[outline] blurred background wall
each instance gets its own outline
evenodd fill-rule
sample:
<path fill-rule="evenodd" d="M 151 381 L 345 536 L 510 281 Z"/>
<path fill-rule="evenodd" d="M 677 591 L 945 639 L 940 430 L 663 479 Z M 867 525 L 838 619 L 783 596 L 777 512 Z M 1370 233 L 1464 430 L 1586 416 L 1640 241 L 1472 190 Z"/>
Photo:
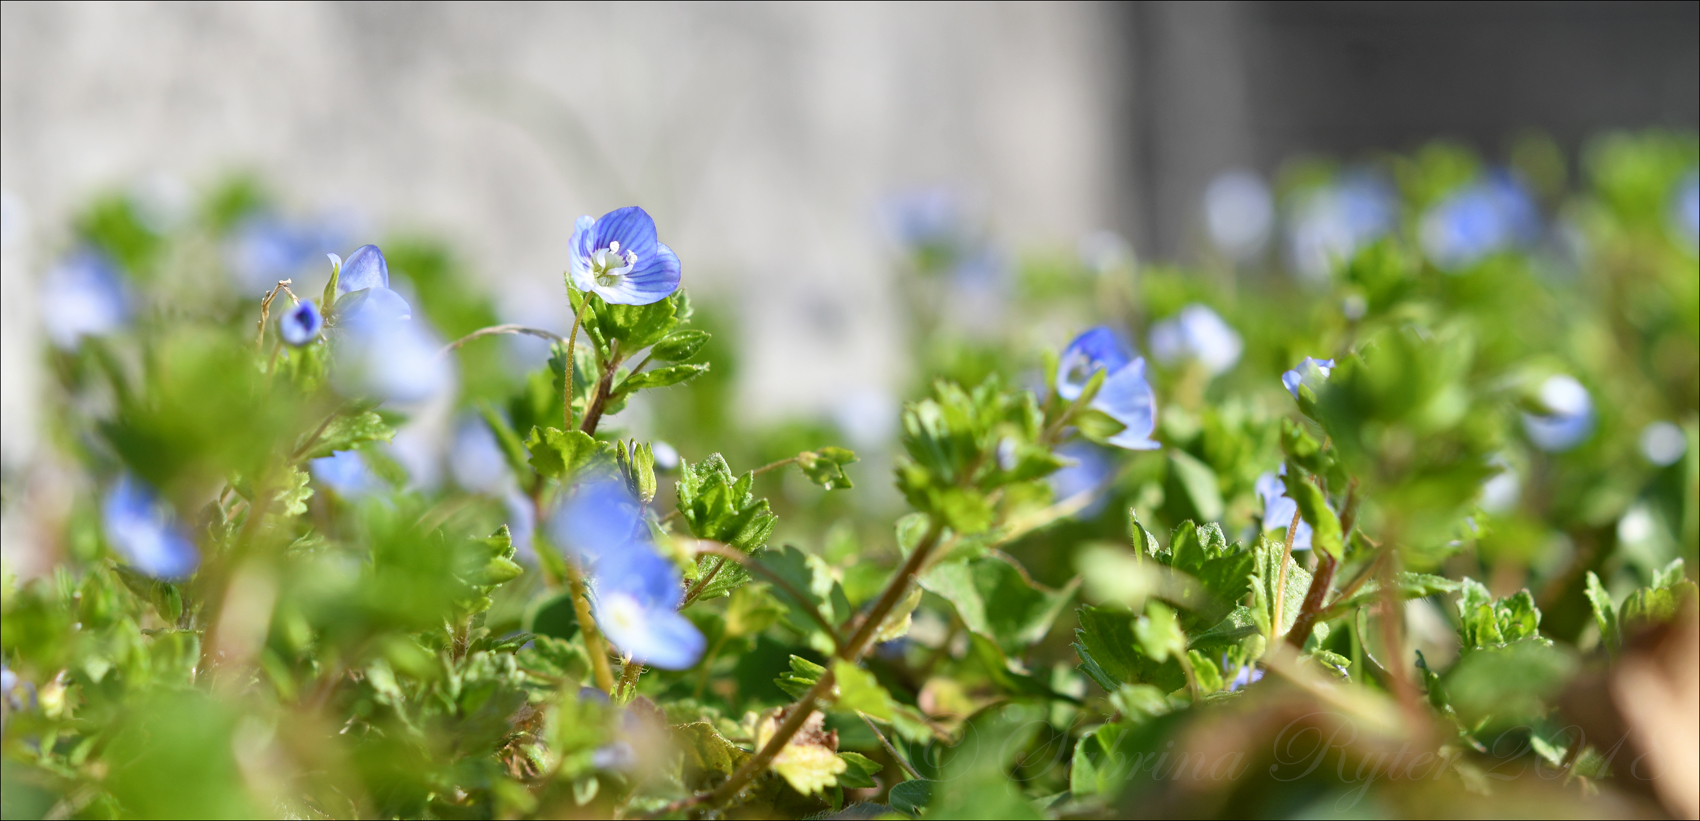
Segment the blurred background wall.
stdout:
<path fill-rule="evenodd" d="M 1567 148 L 1600 129 L 1664 124 L 1694 129 L 1700 106 L 1700 3 L 1229 3 L 869 5 L 689 4 L 676 5 L 3 3 L 0 8 L 0 170 L 5 190 L 4 363 L 6 450 L 30 433 L 28 390 L 35 359 L 30 277 L 64 247 L 67 214 L 93 193 L 123 185 L 168 203 L 230 168 L 258 171 L 301 213 L 331 211 L 371 232 L 409 226 L 446 237 L 516 306 L 514 319 L 566 328 L 559 281 L 573 218 L 636 202 L 650 210 L 683 260 L 692 291 L 740 300 L 746 407 L 759 414 L 824 411 L 852 396 L 892 389 L 905 374 L 894 322 L 896 269 L 877 214 L 883 197 L 906 188 L 945 186 L 961 191 L 1007 248 L 1072 252 L 1078 239 L 1101 227 L 1119 230 L 1146 257 L 1186 256 L 1198 249 L 1199 193 L 1222 170 L 1240 166 L 1267 175 L 1293 153 L 1405 149 L 1436 136 L 1455 136 L 1493 154 L 1523 129 L 1543 129 Z"/>

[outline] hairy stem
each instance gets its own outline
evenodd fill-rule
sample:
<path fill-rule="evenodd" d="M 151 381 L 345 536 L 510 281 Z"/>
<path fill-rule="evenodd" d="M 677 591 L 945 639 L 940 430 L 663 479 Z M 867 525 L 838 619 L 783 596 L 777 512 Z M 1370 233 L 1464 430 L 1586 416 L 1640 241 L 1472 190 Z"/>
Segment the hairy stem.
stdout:
<path fill-rule="evenodd" d="M 613 349 L 607 362 L 602 365 L 602 372 L 580 428 L 582 432 L 593 435 L 598 425 L 611 390 L 613 379 L 620 359 L 617 343 L 611 343 Z M 570 396 L 567 402 L 570 408 Z M 569 374 L 572 367 L 569 363 Z"/>
<path fill-rule="evenodd" d="M 1299 510 L 1295 506 L 1295 511 L 1285 537 L 1282 552 L 1274 603 L 1274 615 L 1272 621 L 1270 639 L 1271 643 L 1281 636 L 1281 623 L 1284 618 L 1284 601 L 1289 564 L 1291 560 L 1291 548 L 1301 518 Z"/>
<path fill-rule="evenodd" d="M 1292 628 L 1287 634 L 1288 642 L 1296 649 L 1302 649 L 1322 608 L 1338 566 L 1338 560 L 1326 552 L 1319 549 L 1318 565 L 1298 616 Z"/>
<path fill-rule="evenodd" d="M 564 341 L 562 337 L 550 331 L 513 324 L 503 324 L 478 329 L 445 346 L 438 351 L 438 356 L 443 356 L 459 348 L 470 341 L 487 336 L 511 334 L 521 334 L 534 336 L 556 342 Z"/>

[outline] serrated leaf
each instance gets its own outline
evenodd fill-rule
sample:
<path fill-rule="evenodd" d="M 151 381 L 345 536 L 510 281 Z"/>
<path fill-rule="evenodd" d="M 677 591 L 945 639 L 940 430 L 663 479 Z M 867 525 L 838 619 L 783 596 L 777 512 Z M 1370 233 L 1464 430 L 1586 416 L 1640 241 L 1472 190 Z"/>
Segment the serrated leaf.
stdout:
<path fill-rule="evenodd" d="M 811 481 L 827 490 L 853 488 L 851 481 L 844 471 L 843 466 L 858 461 L 856 455 L 848 449 L 830 446 L 814 451 L 807 451 L 797 454 L 797 463 L 807 478 Z"/>
<path fill-rule="evenodd" d="M 677 484 L 679 509 L 692 535 L 698 538 L 721 542 L 748 553 L 766 544 L 777 520 L 765 499 L 757 499 L 752 492 L 754 477 L 748 473 L 735 479 L 725 461 L 719 454 L 713 454 L 704 461 L 685 467 Z"/>
<path fill-rule="evenodd" d="M 920 578 L 920 586 L 950 601 L 968 629 L 995 642 L 1007 652 L 1022 652 L 1029 645 L 1043 638 L 1078 587 L 1078 579 L 1060 591 L 1041 590 L 1029 583 L 1020 570 L 1004 560 L 986 557 L 959 562 L 948 562 L 937 566 Z"/>
<path fill-rule="evenodd" d="M 1592 571 L 1588 571 L 1586 577 L 1586 592 L 1603 642 L 1611 653 L 1615 654 L 1621 649 L 1621 635 L 1619 627 L 1617 606 L 1610 592 L 1606 590 L 1596 574 Z"/>
<path fill-rule="evenodd" d="M 307 511 L 307 502 L 315 492 L 310 485 L 311 476 L 306 472 L 292 467 L 290 473 L 276 499 L 279 506 L 278 512 L 285 517 L 299 516 Z"/>
<path fill-rule="evenodd" d="M 676 362 L 686 360 L 695 355 L 710 338 L 710 334 L 705 331 L 693 329 L 676 330 L 654 345 L 649 354 L 656 360 Z"/>
<path fill-rule="evenodd" d="M 566 480 L 589 467 L 612 460 L 612 447 L 581 431 L 564 432 L 557 428 L 534 427 L 526 440 L 526 447 L 530 454 L 529 463 L 538 474 L 545 477 Z"/>
<path fill-rule="evenodd" d="M 890 791 L 888 799 L 892 808 L 907 815 L 919 817 L 924 813 L 933 796 L 933 782 L 925 779 L 916 779 L 902 782 L 893 786 Z"/>
<path fill-rule="evenodd" d="M 826 668 L 799 656 L 791 655 L 789 659 L 789 670 L 775 679 L 775 685 L 794 699 L 799 698 L 819 681 L 820 677 L 825 673 Z"/>
<path fill-rule="evenodd" d="M 872 776 L 884 769 L 882 765 L 858 753 L 852 752 L 840 752 L 839 756 L 848 767 L 838 776 L 838 786 L 848 789 L 873 787 L 877 785 Z"/>
<path fill-rule="evenodd" d="M 722 778 L 731 774 L 749 758 L 750 754 L 730 742 L 715 729 L 713 725 L 705 721 L 698 721 L 673 728 L 673 732 L 678 742 L 678 748 L 684 752 L 683 775 L 686 785 L 700 789 L 713 779 Z"/>
<path fill-rule="evenodd" d="M 1188 650 L 1187 655 L 1197 681 L 1200 694 L 1208 694 L 1216 692 L 1222 689 L 1224 684 L 1221 672 L 1215 661 L 1195 650 Z"/>
<path fill-rule="evenodd" d="M 765 585 L 745 585 L 732 593 L 723 617 L 727 637 L 739 637 L 756 634 L 765 630 L 785 615 L 787 609 L 785 605 L 774 598 Z"/>
<path fill-rule="evenodd" d="M 811 795 L 837 785 L 838 776 L 849 769 L 848 763 L 837 755 L 837 733 L 825 731 L 823 725 L 824 715 L 815 711 L 808 717 L 803 726 L 781 749 L 772 762 L 771 769 L 785 779 L 799 793 Z M 772 738 L 779 724 L 779 714 L 770 714 L 759 721 L 756 734 L 757 749 L 764 747 Z"/>
<path fill-rule="evenodd" d="M 617 394 L 628 394 L 640 390 L 664 387 L 682 383 L 707 372 L 710 368 L 709 363 L 685 363 L 641 372 L 628 377 L 613 390 Z"/>
<path fill-rule="evenodd" d="M 351 450 L 363 443 L 375 441 L 390 441 L 395 433 L 395 428 L 374 410 L 355 414 L 338 416 L 331 421 L 319 435 L 317 439 L 302 444 L 309 447 L 303 457 L 308 459 L 319 458 L 331 455 L 333 451 Z"/>

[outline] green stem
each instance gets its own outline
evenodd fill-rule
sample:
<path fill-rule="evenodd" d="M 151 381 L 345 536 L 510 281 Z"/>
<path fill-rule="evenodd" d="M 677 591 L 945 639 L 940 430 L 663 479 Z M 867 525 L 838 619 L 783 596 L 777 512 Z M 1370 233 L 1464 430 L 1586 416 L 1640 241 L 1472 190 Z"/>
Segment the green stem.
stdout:
<path fill-rule="evenodd" d="M 593 674 L 598 688 L 613 696 L 615 683 L 609 663 L 606 646 L 592 615 L 586 589 L 580 569 L 570 560 L 566 565 L 568 585 L 581 633 L 584 637 L 586 650 L 591 659 Z"/>

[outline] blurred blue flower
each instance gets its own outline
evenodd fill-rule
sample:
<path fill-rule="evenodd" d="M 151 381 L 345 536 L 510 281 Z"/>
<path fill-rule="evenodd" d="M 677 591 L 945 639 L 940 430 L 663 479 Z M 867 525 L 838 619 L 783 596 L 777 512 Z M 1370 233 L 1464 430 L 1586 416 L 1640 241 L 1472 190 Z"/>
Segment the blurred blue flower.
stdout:
<path fill-rule="evenodd" d="M 1296 399 L 1299 395 L 1298 390 L 1301 385 L 1308 387 L 1314 392 L 1319 391 L 1329 376 L 1335 364 L 1334 359 L 1320 360 L 1307 356 L 1294 369 L 1283 372 L 1282 383 Z"/>
<path fill-rule="evenodd" d="M 1513 509 L 1517 503 L 1521 492 L 1521 479 L 1515 467 L 1502 455 L 1496 455 L 1490 459 L 1490 465 L 1498 468 L 1498 472 L 1483 483 L 1478 503 L 1480 509 L 1488 513 L 1503 513 Z"/>
<path fill-rule="evenodd" d="M 1077 399 L 1094 373 L 1102 369 L 1108 374 L 1099 390 L 1090 403 L 1090 407 L 1103 412 L 1124 425 L 1124 430 L 1107 440 L 1108 444 L 1132 450 L 1158 449 L 1161 445 L 1150 438 L 1155 429 L 1156 413 L 1154 392 L 1145 376 L 1145 359 L 1135 356 L 1122 340 L 1106 326 L 1097 326 L 1082 333 L 1066 348 L 1059 360 L 1056 389 L 1059 396 L 1070 401 Z"/>
<path fill-rule="evenodd" d="M 956 191 L 945 187 L 932 187 L 899 192 L 886 197 L 879 207 L 881 219 L 887 233 L 893 242 L 911 252 L 926 250 L 952 250 L 961 243 L 965 233 L 964 209 L 961 197 Z"/>
<path fill-rule="evenodd" d="M 2 663 L 0 663 L 0 702 L 4 702 L 4 712 L 9 713 L 33 710 L 37 703 L 37 695 L 33 683 L 24 680 Z"/>
<path fill-rule="evenodd" d="M 42 280 L 40 298 L 41 320 L 48 337 L 56 346 L 65 349 L 73 348 L 82 337 L 103 335 L 122 327 L 129 314 L 128 295 L 118 272 L 106 256 L 90 248 L 74 253 L 50 270 Z"/>
<path fill-rule="evenodd" d="M 1538 209 L 1523 185 L 1507 172 L 1499 171 L 1444 198 L 1423 215 L 1419 229 L 1419 239 L 1425 253 L 1436 266 L 1448 272 L 1457 272 L 1469 267 L 1492 253 L 1535 241 L 1540 229 Z"/>
<path fill-rule="evenodd" d="M 1283 479 L 1286 471 L 1284 463 L 1278 472 L 1265 472 L 1257 478 L 1254 488 L 1264 506 L 1262 530 L 1279 529 L 1284 540 L 1286 529 L 1290 526 L 1298 510 L 1296 502 L 1287 496 Z M 1313 532 L 1311 526 L 1301 518 L 1294 533 L 1291 550 L 1307 550 L 1311 548 Z"/>
<path fill-rule="evenodd" d="M 1700 170 L 1691 169 L 1679 182 L 1672 197 L 1670 221 L 1676 235 L 1691 249 L 1700 244 Z"/>
<path fill-rule="evenodd" d="M 648 542 L 648 527 L 644 520 L 642 506 L 620 481 L 610 478 L 597 478 L 579 485 L 550 518 L 547 526 L 550 539 L 581 566 L 594 569 L 605 555 L 626 551 L 631 545 Z"/>
<path fill-rule="evenodd" d="M 577 222 L 571 242 L 572 249 L 570 271 L 574 285 L 583 292 L 597 294 L 610 304 L 646 305 L 664 299 L 677 289 L 681 278 L 681 266 L 677 255 L 667 246 L 658 242 L 654 221 L 642 208 L 631 206 L 612 211 L 597 219 L 582 215 Z"/>
<path fill-rule="evenodd" d="M 659 472 L 671 472 L 679 467 L 681 458 L 676 449 L 666 441 L 657 440 L 650 443 L 654 460 L 654 469 Z"/>
<path fill-rule="evenodd" d="M 1206 230 L 1214 247 L 1230 260 L 1245 261 L 1255 256 L 1264 248 L 1273 227 L 1274 211 L 1271 193 L 1261 176 L 1249 170 L 1238 169 L 1221 173 L 1210 182 L 1205 191 L 1203 206 Z"/>
<path fill-rule="evenodd" d="M 1535 447 L 1548 452 L 1560 452 L 1567 451 L 1583 443 L 1593 431 L 1595 418 L 1591 397 L 1585 387 L 1572 376 L 1558 374 L 1545 379 L 1539 391 L 1539 402 L 1548 412 L 1539 414 L 1526 412 L 1521 416 L 1525 432 Z"/>
<path fill-rule="evenodd" d="M 182 579 L 194 573 L 199 561 L 198 551 L 168 506 L 141 480 L 127 474 L 121 476 L 107 494 L 102 507 L 102 519 L 108 541 L 126 562 L 144 574 L 163 579 Z"/>
<path fill-rule="evenodd" d="M 636 763 L 636 753 L 630 744 L 624 741 L 615 741 L 597 748 L 593 751 L 591 762 L 595 769 L 606 771 L 625 771 L 634 767 Z"/>
<path fill-rule="evenodd" d="M 335 306 L 338 330 L 331 372 L 333 383 L 344 393 L 406 404 L 428 399 L 448 388 L 453 378 L 452 361 L 438 354 L 441 343 L 422 321 L 413 321 L 410 304 L 390 287 L 386 261 L 377 246 L 367 245 L 356 250 L 340 268 L 337 289 L 340 295 Z"/>
<path fill-rule="evenodd" d="M 1228 692 L 1234 692 L 1260 680 L 1265 672 L 1254 664 L 1249 664 L 1240 667 L 1224 688 Z M 1223 660 L 1223 669 L 1227 667 L 1227 658 L 1224 653 Z"/>
<path fill-rule="evenodd" d="M 1663 467 L 1676 463 L 1687 451 L 1687 440 L 1682 428 L 1670 421 L 1660 420 L 1647 424 L 1639 436 L 1639 448 L 1644 457 L 1653 464 Z"/>
<path fill-rule="evenodd" d="M 456 427 L 449 451 L 449 465 L 451 474 L 457 484 L 470 491 L 489 494 L 498 494 L 510 484 L 510 475 L 505 457 L 495 436 L 486 422 L 477 416 L 468 415 L 462 419 Z"/>
<path fill-rule="evenodd" d="M 317 258 L 339 244 L 338 232 L 313 225 L 290 222 L 272 214 L 260 214 L 244 220 L 234 231 L 227 244 L 225 254 L 231 272 L 239 288 L 245 291 L 263 292 L 271 289 L 279 280 L 290 279 Z"/>
<path fill-rule="evenodd" d="M 1176 316 L 1156 323 L 1150 330 L 1151 353 L 1160 363 L 1171 364 L 1188 359 L 1198 361 L 1211 376 L 1217 375 L 1230 369 L 1239 359 L 1243 350 L 1242 338 L 1214 311 L 1205 305 L 1194 303 L 1183 308 Z"/>
<path fill-rule="evenodd" d="M 1057 501 L 1066 500 L 1083 493 L 1102 491 L 1114 475 L 1115 465 L 1109 451 L 1090 442 L 1075 440 L 1058 447 L 1055 454 L 1072 461 L 1046 478 Z M 1094 519 L 1107 503 L 1107 494 L 1101 492 L 1077 515 L 1082 519 Z"/>
<path fill-rule="evenodd" d="M 315 480 L 344 498 L 353 499 L 366 495 L 379 487 L 378 479 L 357 451 L 335 451 L 329 456 L 311 460 L 308 465 L 310 473 Z"/>
<path fill-rule="evenodd" d="M 303 300 L 281 314 L 278 321 L 280 335 L 287 344 L 297 347 L 305 346 L 316 339 L 323 327 L 323 319 L 316 305 L 311 300 Z"/>
<path fill-rule="evenodd" d="M 639 662 L 663 669 L 681 670 L 693 666 L 704 651 L 705 638 L 692 623 L 676 611 L 683 598 L 682 576 L 674 564 L 656 553 L 645 538 L 623 549 L 604 553 L 593 572 L 596 622 L 613 645 Z"/>
<path fill-rule="evenodd" d="M 1290 201 L 1287 234 L 1289 265 L 1303 279 L 1314 283 L 1326 280 L 1334 266 L 1350 259 L 1357 250 L 1390 231 L 1394 225 L 1397 212 L 1397 199 L 1391 187 L 1377 175 L 1364 171 L 1351 171 L 1330 184 L 1301 192 Z"/>

